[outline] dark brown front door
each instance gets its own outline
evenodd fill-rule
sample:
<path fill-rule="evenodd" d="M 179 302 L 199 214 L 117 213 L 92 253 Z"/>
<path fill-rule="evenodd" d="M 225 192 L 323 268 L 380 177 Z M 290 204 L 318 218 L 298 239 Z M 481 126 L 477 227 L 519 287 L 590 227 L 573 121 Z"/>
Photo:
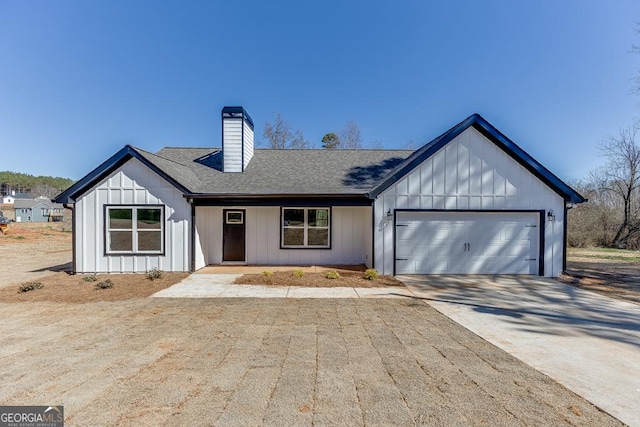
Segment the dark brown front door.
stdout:
<path fill-rule="evenodd" d="M 245 210 L 223 210 L 223 261 L 245 261 Z"/>

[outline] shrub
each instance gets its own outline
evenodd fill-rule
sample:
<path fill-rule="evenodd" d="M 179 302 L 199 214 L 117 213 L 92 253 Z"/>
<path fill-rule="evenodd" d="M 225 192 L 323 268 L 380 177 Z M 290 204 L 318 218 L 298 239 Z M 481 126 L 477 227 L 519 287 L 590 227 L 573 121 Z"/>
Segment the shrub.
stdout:
<path fill-rule="evenodd" d="M 301 278 L 304 277 L 304 271 L 300 269 L 293 271 L 292 275 L 297 278 Z"/>
<path fill-rule="evenodd" d="M 340 278 L 340 277 L 339 273 L 335 270 L 332 270 L 327 272 L 325 277 L 328 279 L 336 279 Z"/>
<path fill-rule="evenodd" d="M 41 289 L 45 286 L 40 282 L 27 282 L 22 284 L 21 284 L 19 288 L 19 293 L 27 292 L 38 289 Z"/>
<path fill-rule="evenodd" d="M 379 275 L 377 271 L 376 270 L 371 268 L 372 269 L 367 269 L 364 273 L 364 278 L 368 280 L 374 280 L 378 279 Z"/>
<path fill-rule="evenodd" d="M 96 274 L 93 274 L 89 275 L 83 276 L 82 280 L 86 282 L 93 282 L 97 281 L 97 279 Z"/>
<path fill-rule="evenodd" d="M 105 281 L 99 282 L 94 285 L 95 289 L 108 289 L 113 288 L 114 285 L 110 279 L 106 279 Z"/>
<path fill-rule="evenodd" d="M 152 269 L 147 271 L 146 274 L 146 278 L 153 281 L 153 280 L 162 278 L 164 274 L 164 272 L 163 271 L 156 268 L 152 268 Z"/>
<path fill-rule="evenodd" d="M 270 277 L 274 275 L 274 273 L 272 271 L 266 270 L 262 272 L 263 276 Z"/>

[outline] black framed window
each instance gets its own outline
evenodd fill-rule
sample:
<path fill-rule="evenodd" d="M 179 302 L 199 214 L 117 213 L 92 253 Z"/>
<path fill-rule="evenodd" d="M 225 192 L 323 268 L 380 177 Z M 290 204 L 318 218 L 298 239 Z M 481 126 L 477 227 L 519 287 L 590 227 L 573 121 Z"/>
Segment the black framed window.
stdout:
<path fill-rule="evenodd" d="M 317 208 L 282 208 L 282 233 L 281 240 L 283 248 L 330 248 L 330 208 Z"/>
<path fill-rule="evenodd" d="M 164 206 L 130 206 L 118 205 L 105 207 L 106 213 L 105 242 L 107 254 L 155 254 L 164 253 Z"/>

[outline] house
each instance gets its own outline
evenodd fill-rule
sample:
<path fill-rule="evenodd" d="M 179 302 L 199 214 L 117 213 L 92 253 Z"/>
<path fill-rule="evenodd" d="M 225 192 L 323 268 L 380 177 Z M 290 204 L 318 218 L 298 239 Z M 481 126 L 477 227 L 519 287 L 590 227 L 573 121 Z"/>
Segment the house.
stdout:
<path fill-rule="evenodd" d="M 241 106 L 222 108 L 222 148 L 164 148 L 155 154 L 127 145 L 57 197 L 56 201 L 73 208 L 74 264 L 75 272 L 142 272 L 155 267 L 167 271 L 195 271 L 207 265 L 229 263 L 273 265 L 365 264 L 384 274 L 521 274 L 557 276 L 565 269 L 567 209 L 586 200 L 476 113 L 417 150 L 284 150 L 254 149 L 253 120 Z"/>
<path fill-rule="evenodd" d="M 3 204 L 10 204 L 10 205 L 14 204 L 15 200 L 15 195 L 5 195 L 7 196 L 2 196 L 0 199 L 0 203 Z"/>
<path fill-rule="evenodd" d="M 15 222 L 41 222 L 62 221 L 64 213 L 64 208 L 62 204 L 54 203 L 44 197 L 40 197 L 35 199 L 16 198 L 13 206 L 15 214 Z"/>

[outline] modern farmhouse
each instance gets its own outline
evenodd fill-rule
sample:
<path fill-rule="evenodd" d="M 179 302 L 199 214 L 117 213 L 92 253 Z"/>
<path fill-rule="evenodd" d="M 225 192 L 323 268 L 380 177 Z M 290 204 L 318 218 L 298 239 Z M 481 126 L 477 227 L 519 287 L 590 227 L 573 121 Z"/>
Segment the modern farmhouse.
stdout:
<path fill-rule="evenodd" d="M 254 149 L 254 122 L 242 107 L 223 107 L 221 148 L 164 148 L 155 154 L 127 145 L 55 199 L 73 208 L 74 264 L 75 272 L 142 272 L 155 267 L 167 271 L 195 271 L 207 265 L 229 263 L 280 265 L 366 264 L 384 274 L 518 274 L 556 276 L 564 270 L 566 250 L 567 209 L 586 200 L 476 113 L 417 150 L 286 150 Z"/>

